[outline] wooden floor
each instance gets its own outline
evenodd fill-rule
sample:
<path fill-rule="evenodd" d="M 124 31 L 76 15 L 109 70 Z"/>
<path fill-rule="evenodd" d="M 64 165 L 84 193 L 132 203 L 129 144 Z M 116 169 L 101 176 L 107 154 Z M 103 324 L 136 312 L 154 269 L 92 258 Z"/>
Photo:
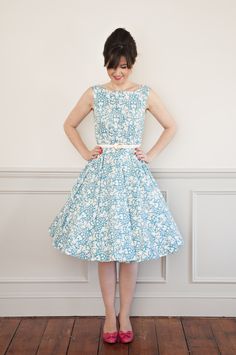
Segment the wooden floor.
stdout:
<path fill-rule="evenodd" d="M 106 354 L 110 355 L 114 354 L 145 355 L 159 354 L 178 355 L 190 354 L 209 355 L 217 354 L 230 355 L 236 355 L 236 317 L 140 317 L 130 316 L 135 338 L 131 344 L 123 344 L 119 343 L 111 344 L 104 343 L 101 336 L 104 322 L 104 317 L 85 317 L 81 316 L 69 317 L 58 317 L 0 317 L 0 354 L 32 355 L 35 354 L 53 354 L 57 355 L 72 354 L 81 355 Z"/>

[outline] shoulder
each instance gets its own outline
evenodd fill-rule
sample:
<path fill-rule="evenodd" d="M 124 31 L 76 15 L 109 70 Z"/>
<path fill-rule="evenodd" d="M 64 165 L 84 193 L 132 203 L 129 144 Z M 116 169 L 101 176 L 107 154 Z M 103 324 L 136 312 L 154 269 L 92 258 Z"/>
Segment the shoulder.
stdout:
<path fill-rule="evenodd" d="M 91 98 L 93 97 L 93 94 L 94 88 L 97 86 L 93 85 L 95 86 L 91 86 L 86 89 L 84 93 L 86 95 Z"/>
<path fill-rule="evenodd" d="M 83 91 L 83 92 L 81 96 L 82 97 L 88 99 L 93 97 L 93 90 L 94 86 L 91 86 L 89 87 Z"/>
<path fill-rule="evenodd" d="M 150 86 L 145 84 L 144 86 L 146 87 L 147 91 L 148 98 L 147 101 L 147 105 L 146 109 L 149 110 L 151 110 L 151 108 L 159 103 L 161 103 L 161 99 L 157 92 Z"/>
<path fill-rule="evenodd" d="M 83 91 L 79 100 L 80 105 L 81 104 L 84 104 L 91 107 L 92 110 L 93 108 L 93 86 L 89 86 L 91 87 L 88 87 Z"/>

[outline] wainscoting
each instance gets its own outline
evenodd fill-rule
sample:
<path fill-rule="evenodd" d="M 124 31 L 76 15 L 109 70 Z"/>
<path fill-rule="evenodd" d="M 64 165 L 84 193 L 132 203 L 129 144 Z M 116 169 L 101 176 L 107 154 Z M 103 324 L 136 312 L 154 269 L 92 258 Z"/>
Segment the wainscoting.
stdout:
<path fill-rule="evenodd" d="M 131 315 L 136 316 L 236 316 L 236 260 L 235 256 L 236 244 L 236 170 L 211 170 L 151 169 L 168 204 L 184 238 L 185 244 L 178 252 L 156 260 L 140 263 L 135 295 Z M 87 262 L 64 254 L 52 247 L 51 238 L 48 234 L 48 226 L 67 198 L 80 170 L 52 169 L 2 169 L 0 171 L 0 230 L 0 316 L 46 316 L 61 315 L 100 316 L 104 314 L 102 298 L 97 275 L 97 262 Z M 117 290 L 116 305 L 119 310 L 119 279 L 117 275 Z"/>

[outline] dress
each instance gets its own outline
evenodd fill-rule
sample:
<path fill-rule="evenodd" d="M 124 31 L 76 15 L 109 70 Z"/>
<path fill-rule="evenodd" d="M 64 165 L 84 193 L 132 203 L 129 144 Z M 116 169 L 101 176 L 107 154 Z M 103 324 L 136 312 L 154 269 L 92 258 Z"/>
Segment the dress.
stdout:
<path fill-rule="evenodd" d="M 54 218 L 48 230 L 54 247 L 66 254 L 85 260 L 106 262 L 110 261 L 127 262 L 140 262 L 158 258 L 177 251 L 184 245 L 184 241 L 157 183 L 150 170 L 148 163 L 139 159 L 134 153 L 134 148 L 124 148 L 106 147 L 97 158 L 89 160 L 78 176 L 65 203 Z M 135 91 L 121 90 L 114 91 L 106 89 L 101 85 L 92 86 L 94 101 L 94 108 L 93 113 L 97 145 L 120 143 L 141 145 L 143 132 L 146 107 L 150 87 L 146 85 L 141 85 Z"/>

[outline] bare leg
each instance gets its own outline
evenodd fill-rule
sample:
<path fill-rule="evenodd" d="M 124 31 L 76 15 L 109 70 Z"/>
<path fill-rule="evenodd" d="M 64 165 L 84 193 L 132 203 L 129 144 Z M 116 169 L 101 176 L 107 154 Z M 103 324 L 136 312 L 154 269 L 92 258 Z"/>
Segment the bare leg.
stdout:
<path fill-rule="evenodd" d="M 133 330 L 130 322 L 129 315 L 135 289 L 138 270 L 138 262 L 133 262 L 131 263 L 120 263 L 119 270 L 119 282 L 120 304 L 120 313 L 119 311 L 120 330 L 124 331 Z"/>
<path fill-rule="evenodd" d="M 117 330 L 116 323 L 115 303 L 116 281 L 116 261 L 110 262 L 98 262 L 98 268 L 99 280 L 105 308 L 105 319 L 103 331 L 106 332 L 113 332 Z"/>

